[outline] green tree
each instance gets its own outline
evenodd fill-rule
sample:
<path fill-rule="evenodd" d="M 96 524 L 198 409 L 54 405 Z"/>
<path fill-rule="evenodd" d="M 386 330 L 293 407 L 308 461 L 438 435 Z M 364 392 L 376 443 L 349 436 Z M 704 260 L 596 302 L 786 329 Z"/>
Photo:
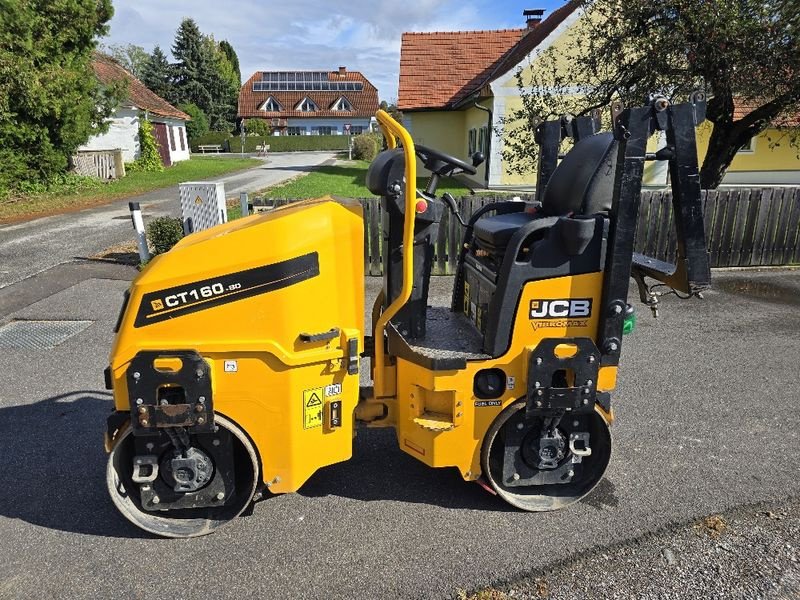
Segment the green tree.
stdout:
<path fill-rule="evenodd" d="M 800 111 L 800 14 L 796 2 L 785 0 L 661 0 L 583 0 L 587 14 L 582 20 L 580 33 L 571 36 L 568 47 L 545 51 L 536 59 L 533 71 L 517 73 L 523 108 L 508 116 L 503 126 L 505 160 L 519 173 L 531 171 L 536 156 L 531 144 L 532 132 L 539 120 L 567 112 L 585 114 L 618 98 L 629 105 L 641 103 L 650 92 L 662 93 L 675 100 L 685 99 L 695 89 L 704 90 L 709 97 L 707 115 L 711 125 L 710 143 L 701 168 L 701 184 L 705 189 L 718 186 L 736 153 L 767 128 L 776 128 L 782 133 L 773 143 L 788 143 L 800 148 L 800 129 L 790 126 Z"/>
<path fill-rule="evenodd" d="M 241 73 L 239 60 L 237 55 L 231 44 L 227 40 L 222 40 L 219 44 L 219 48 L 226 56 L 235 74 L 235 82 L 237 87 L 241 88 Z"/>
<path fill-rule="evenodd" d="M 261 137 L 270 135 L 271 129 L 269 124 L 265 119 L 251 118 L 243 121 L 243 125 L 248 136 L 256 136 Z"/>
<path fill-rule="evenodd" d="M 206 134 L 209 130 L 209 125 L 208 120 L 205 114 L 197 105 L 190 103 L 179 104 L 178 108 L 190 116 L 191 120 L 186 123 L 187 134 L 190 141 Z"/>
<path fill-rule="evenodd" d="M 228 131 L 232 129 L 237 113 L 238 96 L 240 85 L 236 80 L 236 74 L 226 54 L 215 41 L 213 36 L 204 36 L 203 41 L 212 66 L 204 83 L 211 97 L 211 104 L 207 107 L 211 128 L 217 131 Z"/>
<path fill-rule="evenodd" d="M 150 56 L 142 47 L 134 44 L 113 44 L 102 49 L 113 58 L 129 72 L 141 80 L 148 61 L 149 62 Z"/>
<path fill-rule="evenodd" d="M 398 108 L 394 102 L 388 102 L 385 100 L 381 100 L 379 106 L 379 108 L 389 113 L 393 118 L 399 122 L 402 122 L 402 112 Z"/>
<path fill-rule="evenodd" d="M 177 63 L 172 65 L 174 92 L 173 97 L 176 102 L 196 104 L 208 118 L 211 129 L 220 131 L 232 129 L 236 113 L 236 107 L 239 85 L 232 85 L 235 78 L 234 70 L 225 53 L 221 51 L 212 37 L 203 35 L 193 19 L 188 18 L 183 20 L 177 31 L 172 51 Z"/>
<path fill-rule="evenodd" d="M 167 58 L 159 46 L 155 46 L 152 54 L 148 56 L 147 60 L 142 67 L 142 72 L 139 78 L 149 89 L 158 95 L 170 101 L 175 101 L 171 79 L 171 68 Z"/>
<path fill-rule="evenodd" d="M 195 21 L 190 18 L 185 18 L 177 30 L 172 52 L 176 61 L 172 66 L 173 82 L 177 101 L 194 103 L 203 109 L 207 113 L 212 98 L 207 84 L 213 79 L 213 58 Z"/>
<path fill-rule="evenodd" d="M 91 63 L 98 37 L 107 33 L 107 24 L 113 14 L 111 0 L 0 0 L 0 190 L 13 188 L 25 182 L 46 182 L 67 169 L 69 157 L 92 135 L 108 127 L 105 122 L 124 91 L 115 86 L 103 88 L 94 75 Z"/>

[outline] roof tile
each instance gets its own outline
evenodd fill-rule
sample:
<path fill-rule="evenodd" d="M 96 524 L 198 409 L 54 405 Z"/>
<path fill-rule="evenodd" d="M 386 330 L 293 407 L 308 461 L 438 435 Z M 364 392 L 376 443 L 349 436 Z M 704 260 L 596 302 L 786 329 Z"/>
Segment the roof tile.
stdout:
<path fill-rule="evenodd" d="M 398 109 L 403 110 L 414 110 L 452 106 L 515 67 L 569 16 L 580 6 L 582 0 L 571 0 L 533 28 L 480 31 L 468 31 L 421 33 L 404 33 L 402 37 Z"/>
<path fill-rule="evenodd" d="M 350 71 L 341 74 L 337 71 L 328 73 L 328 81 L 353 81 L 363 83 L 363 91 L 253 91 L 253 82 L 261 80 L 263 71 L 258 71 L 251 76 L 242 87 L 240 92 L 238 114 L 239 118 L 251 118 L 255 117 L 268 118 L 347 118 L 368 118 L 374 115 L 379 107 L 377 89 L 360 72 Z M 312 113 L 293 110 L 307 96 L 318 106 L 319 110 Z M 345 97 L 353 107 L 353 111 L 349 112 L 333 111 L 329 109 L 340 97 Z M 271 96 L 284 108 L 279 112 L 266 112 L 258 108 Z"/>
<path fill-rule="evenodd" d="M 184 120 L 190 120 L 190 116 L 179 110 L 149 89 L 139 80 L 112 58 L 96 51 L 92 61 L 92 66 L 96 76 L 101 83 L 107 85 L 121 81 L 127 81 L 127 91 L 128 101 L 137 108 L 165 117 L 169 117 Z"/>

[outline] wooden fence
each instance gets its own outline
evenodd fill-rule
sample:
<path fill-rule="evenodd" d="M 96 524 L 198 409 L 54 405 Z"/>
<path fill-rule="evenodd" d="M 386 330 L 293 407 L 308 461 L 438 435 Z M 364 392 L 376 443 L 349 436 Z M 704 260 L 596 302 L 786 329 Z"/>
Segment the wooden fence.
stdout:
<path fill-rule="evenodd" d="M 72 168 L 79 175 L 95 177 L 104 180 L 117 179 L 125 176 L 125 170 L 121 150 L 109 150 L 107 151 L 80 151 L 71 158 Z"/>
<path fill-rule="evenodd" d="M 703 205 L 707 247 L 710 254 L 712 267 L 777 266 L 800 264 L 800 188 L 795 187 L 777 188 L 730 188 L 703 192 Z M 642 202 L 636 236 L 635 250 L 661 260 L 674 262 L 676 253 L 676 235 L 674 230 L 671 191 L 655 191 L 647 190 L 642 192 Z M 367 275 L 382 276 L 382 211 L 378 199 L 360 199 L 364 210 L 365 234 L 364 258 Z M 454 274 L 459 250 L 462 243 L 462 227 L 449 212 L 445 211 L 439 230 L 435 246 L 434 275 Z M 497 201 L 508 200 L 510 196 L 467 196 L 456 199 L 465 220 L 483 205 Z M 267 204 L 284 205 L 294 200 L 266 200 Z M 530 200 L 533 196 L 523 195 L 522 200 Z"/>

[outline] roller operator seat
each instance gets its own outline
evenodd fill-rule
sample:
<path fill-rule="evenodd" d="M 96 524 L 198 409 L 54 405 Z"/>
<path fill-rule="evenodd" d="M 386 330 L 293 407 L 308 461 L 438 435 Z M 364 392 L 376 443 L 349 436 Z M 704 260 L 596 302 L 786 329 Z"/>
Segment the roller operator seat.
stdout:
<path fill-rule="evenodd" d="M 554 217 L 571 216 L 588 216 L 596 214 L 607 214 L 611 207 L 617 152 L 617 145 L 611 133 L 599 133 L 580 140 L 564 158 L 554 171 L 546 187 L 541 207 L 534 213 L 516 212 L 479 219 L 474 227 L 474 237 L 479 247 L 490 252 L 502 255 L 511 238 L 519 229 L 535 220 L 548 218 L 555 223 Z"/>

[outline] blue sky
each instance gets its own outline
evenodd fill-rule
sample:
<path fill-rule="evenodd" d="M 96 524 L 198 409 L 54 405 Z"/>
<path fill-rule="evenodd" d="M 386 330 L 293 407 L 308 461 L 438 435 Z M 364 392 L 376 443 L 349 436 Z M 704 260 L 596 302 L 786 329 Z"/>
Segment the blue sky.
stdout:
<path fill-rule="evenodd" d="M 564 4 L 564 0 L 393 0 L 323 0 L 215 0 L 114 0 L 115 15 L 111 23 L 110 35 L 101 42 L 108 44 L 138 44 L 150 52 L 156 44 L 166 51 L 171 47 L 175 32 L 183 17 L 192 16 L 203 32 L 230 41 L 239 56 L 243 79 L 258 70 L 335 69 L 340 65 L 362 72 L 378 87 L 381 99 L 396 99 L 399 64 L 400 38 L 403 31 L 437 31 L 520 27 L 524 25 L 523 10 L 527 8 L 546 8 L 549 12 Z"/>

